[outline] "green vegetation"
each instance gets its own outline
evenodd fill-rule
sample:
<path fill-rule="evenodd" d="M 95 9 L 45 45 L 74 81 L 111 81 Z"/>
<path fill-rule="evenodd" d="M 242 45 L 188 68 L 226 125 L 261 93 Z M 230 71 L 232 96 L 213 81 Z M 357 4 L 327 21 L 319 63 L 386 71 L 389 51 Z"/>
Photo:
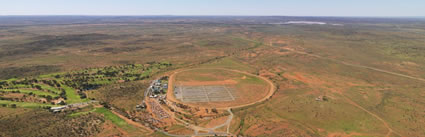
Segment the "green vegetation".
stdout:
<path fill-rule="evenodd" d="M 113 123 L 122 128 L 126 127 L 130 128 L 130 127 L 127 122 L 126 122 L 122 119 L 116 115 L 111 112 L 111 111 L 107 109 L 102 107 L 103 108 L 96 108 L 94 111 L 94 112 L 99 113 L 104 115 L 104 116 L 107 120 L 111 120 Z"/>
<path fill-rule="evenodd" d="M 424 122 L 425 98 L 425 83 L 419 79 L 425 79 L 425 20 L 418 18 L 368 18 L 304 17 L 139 17 L 59 17 L 34 17 L 30 19 L 26 17 L 4 17 L 0 23 L 0 104 L 0 123 L 0 136 L 94 136 L 105 131 L 102 127 L 105 120 L 120 124 L 120 120 L 106 112 L 97 112 L 93 109 L 81 111 L 77 110 L 76 114 L 52 113 L 37 108 L 51 105 L 63 99 L 67 104 L 87 101 L 93 99 L 111 106 L 118 112 L 142 119 L 149 115 L 145 110 L 136 111 L 135 106 L 140 105 L 143 95 L 151 80 L 163 75 L 169 75 L 173 69 L 208 68 L 224 68 L 244 71 L 270 79 L 278 89 L 271 98 L 262 103 L 234 110 L 234 119 L 230 128 L 232 134 L 246 136 L 350 136 L 387 136 L 389 130 L 394 130 L 389 136 L 425 136 Z M 328 23 L 327 25 L 275 24 L 294 20 L 319 21 Z M 198 80 L 219 80 L 221 75 L 231 76 L 236 74 L 228 73 L 212 72 L 211 76 L 194 76 Z M 259 79 L 247 77 L 243 81 L 247 83 L 258 83 Z M 100 136 L 124 136 L 115 128 L 109 131 L 119 132 Z M 156 131 L 152 136 L 165 136 Z M 386 73 L 377 69 L 395 73 Z M 417 78 L 401 77 L 405 75 Z"/>
<path fill-rule="evenodd" d="M 128 132 L 136 134 L 136 136 L 140 136 L 140 134 L 144 134 L 144 133 L 140 131 L 143 130 L 144 132 L 144 129 L 139 129 L 129 124 L 124 120 L 122 119 L 118 116 L 114 114 L 109 110 L 105 108 L 101 107 L 103 108 L 96 108 L 96 110 L 94 112 L 101 114 L 105 117 L 106 120 L 109 120 L 114 124 L 120 128 L 121 128 Z"/>
<path fill-rule="evenodd" d="M 57 94 L 61 94 L 60 93 L 59 89 L 58 89 L 54 87 L 52 87 L 48 85 L 42 84 L 35 83 L 31 84 L 35 86 L 33 87 L 37 87 L 38 85 L 39 89 L 44 90 L 48 90 L 46 91 L 52 92 Z"/>
<path fill-rule="evenodd" d="M 98 68 L 90 68 L 78 71 L 42 75 L 38 77 L 31 77 L 19 79 L 12 79 L 0 81 L 0 96 L 2 100 L 19 101 L 36 100 L 35 104 L 41 104 L 45 103 L 54 104 L 55 100 L 64 99 L 66 104 L 70 104 L 89 101 L 87 98 L 86 91 L 90 90 L 94 90 L 106 85 L 125 82 L 141 80 L 148 78 L 153 74 L 167 67 L 171 66 L 171 64 L 167 62 L 155 63 L 157 62 L 151 62 L 145 65 L 139 64 L 131 64 L 119 66 L 113 66 Z M 12 96 L 7 96 L 12 93 L 17 94 L 25 94 L 30 96 L 16 97 L 16 95 Z M 38 95 L 36 96 L 31 96 L 32 95 Z"/>
<path fill-rule="evenodd" d="M 37 108 L 50 107 L 55 106 L 57 105 L 43 104 L 37 103 L 21 102 L 17 102 L 4 100 L 0 100 L 0 104 L 4 104 L 10 107 L 15 106 L 15 107 L 30 108 Z"/>
<path fill-rule="evenodd" d="M 65 85 L 62 86 L 63 90 L 65 90 L 66 94 L 65 93 L 68 103 L 72 104 L 73 103 L 84 102 L 89 100 L 85 98 L 84 99 L 80 99 L 82 98 L 76 93 L 75 89 L 72 88 Z"/>
<path fill-rule="evenodd" d="M 1 89 L 0 92 L 3 91 L 8 92 L 23 93 L 31 95 L 34 94 L 34 95 L 49 96 L 55 97 L 59 95 L 56 94 L 43 91 L 41 91 L 33 89 Z"/>

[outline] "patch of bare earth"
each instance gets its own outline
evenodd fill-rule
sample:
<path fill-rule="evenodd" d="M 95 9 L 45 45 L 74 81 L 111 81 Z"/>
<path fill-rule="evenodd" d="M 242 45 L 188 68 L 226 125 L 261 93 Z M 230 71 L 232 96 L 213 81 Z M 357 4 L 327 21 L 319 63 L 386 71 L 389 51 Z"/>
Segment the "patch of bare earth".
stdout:
<path fill-rule="evenodd" d="M 210 120 L 204 127 L 208 128 L 212 128 L 222 124 L 225 123 L 228 118 L 228 116 L 222 116 L 224 117 L 220 117 L 215 119 Z"/>
<path fill-rule="evenodd" d="M 237 81 L 230 79 L 226 80 L 220 81 L 179 81 L 178 83 L 179 85 L 190 86 L 194 86 L 211 85 L 233 85 L 238 83 Z"/>
<path fill-rule="evenodd" d="M 195 132 L 191 129 L 186 128 L 182 127 L 184 128 L 180 128 L 173 130 L 168 131 L 168 133 L 172 134 L 183 135 L 193 134 Z"/>
<path fill-rule="evenodd" d="M 128 136 L 128 133 L 116 126 L 110 121 L 105 121 L 105 123 L 103 125 L 103 129 L 100 133 L 95 136 L 99 137 L 115 137 L 124 136 Z"/>

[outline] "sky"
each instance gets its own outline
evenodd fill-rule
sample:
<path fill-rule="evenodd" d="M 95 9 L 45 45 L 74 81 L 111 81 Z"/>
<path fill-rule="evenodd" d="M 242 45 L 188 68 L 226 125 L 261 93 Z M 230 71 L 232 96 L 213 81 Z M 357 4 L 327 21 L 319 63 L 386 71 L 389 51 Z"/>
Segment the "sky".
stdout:
<path fill-rule="evenodd" d="M 363 16 L 384 17 L 425 16 L 425 0 L 0 0 L 0 15 L 216 15 L 269 16 Z"/>

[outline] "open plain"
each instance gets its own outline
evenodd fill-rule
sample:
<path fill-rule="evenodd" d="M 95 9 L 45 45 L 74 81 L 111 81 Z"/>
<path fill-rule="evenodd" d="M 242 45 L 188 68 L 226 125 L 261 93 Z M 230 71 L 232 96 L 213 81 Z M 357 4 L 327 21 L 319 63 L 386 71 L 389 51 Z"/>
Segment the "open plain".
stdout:
<path fill-rule="evenodd" d="M 30 17 L 0 16 L 0 136 L 10 137 L 45 136 L 250 136 L 364 137 L 421 137 L 425 135 L 425 43 L 425 20 L 406 18 L 284 17 L 235 17 L 161 16 L 157 17 L 141 16 L 128 17 L 100 16 L 50 16 Z"/>

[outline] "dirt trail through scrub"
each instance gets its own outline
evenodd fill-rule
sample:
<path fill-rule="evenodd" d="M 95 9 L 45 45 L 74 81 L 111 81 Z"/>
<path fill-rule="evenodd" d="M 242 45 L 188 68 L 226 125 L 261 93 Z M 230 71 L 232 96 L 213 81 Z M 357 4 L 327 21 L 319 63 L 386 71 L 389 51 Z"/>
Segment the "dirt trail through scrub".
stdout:
<path fill-rule="evenodd" d="M 366 66 L 355 64 L 354 64 L 347 62 L 331 58 L 327 57 L 325 57 L 317 55 L 304 52 L 295 50 L 290 48 L 283 48 L 285 49 L 295 53 L 302 54 L 306 55 L 323 59 L 325 59 L 340 63 L 345 65 L 355 67 L 367 69 L 380 72 L 385 73 L 392 75 L 393 75 L 406 78 L 420 81 L 425 82 L 425 79 L 417 77 L 415 77 L 403 74 L 393 72 L 377 68 Z"/>
<path fill-rule="evenodd" d="M 388 137 L 392 134 L 391 133 L 397 134 L 395 135 L 401 136 L 401 135 L 397 133 L 391 128 L 387 122 L 377 115 L 369 111 L 356 103 L 347 97 L 345 95 L 341 94 L 344 98 L 347 101 L 351 104 L 366 112 L 370 115 L 374 117 L 383 123 L 386 128 L 388 129 L 388 134 L 387 132 L 386 137 Z"/>
<path fill-rule="evenodd" d="M 419 78 L 397 73 L 384 70 L 376 68 L 360 65 L 350 63 L 343 61 L 337 60 L 332 58 L 324 57 L 317 55 L 304 52 L 295 50 L 290 48 L 283 48 L 290 51 L 291 51 L 295 53 L 302 54 L 306 55 L 323 59 L 325 59 L 340 63 L 345 65 L 355 67 L 367 69 L 376 71 L 393 75 L 410 79 L 421 81 L 425 82 L 425 79 Z M 392 135 L 390 134 L 395 134 L 399 136 L 403 136 L 393 130 L 386 121 L 377 115 L 369 111 L 356 103 L 350 99 L 342 93 L 340 93 L 344 98 L 349 103 L 366 112 L 370 115 L 374 117 L 383 123 L 386 128 L 388 129 L 388 134 L 387 132 L 386 137 L 388 137 Z"/>

